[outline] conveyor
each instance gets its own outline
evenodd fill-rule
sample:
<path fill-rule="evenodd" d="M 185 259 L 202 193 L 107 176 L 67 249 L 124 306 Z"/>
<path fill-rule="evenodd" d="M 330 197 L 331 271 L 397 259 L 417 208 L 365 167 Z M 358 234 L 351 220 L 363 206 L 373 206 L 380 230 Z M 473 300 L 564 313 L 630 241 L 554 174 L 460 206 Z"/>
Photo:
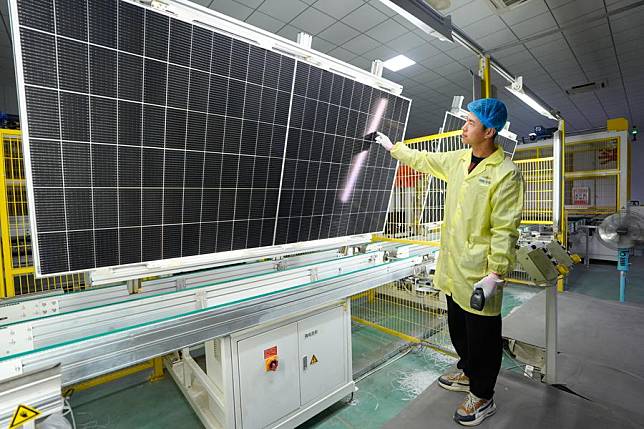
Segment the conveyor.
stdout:
<path fill-rule="evenodd" d="M 123 283 L 89 292 L 36 298 L 35 302 L 25 301 L 0 307 L 0 315 L 11 315 L 0 326 L 0 356 L 0 425 L 6 426 L 18 404 L 28 404 L 46 414 L 62 409 L 61 387 L 79 382 L 185 348 L 340 301 L 371 288 L 412 275 L 423 265 L 433 263 L 426 258 L 436 250 L 430 247 L 384 244 L 353 247 L 343 254 L 334 248 L 291 257 L 285 256 L 142 282 L 137 287 L 138 294 L 127 294 L 127 286 Z M 58 309 L 35 317 L 19 309 L 42 306 Z M 85 296 L 92 297 L 84 307 L 78 299 Z"/>

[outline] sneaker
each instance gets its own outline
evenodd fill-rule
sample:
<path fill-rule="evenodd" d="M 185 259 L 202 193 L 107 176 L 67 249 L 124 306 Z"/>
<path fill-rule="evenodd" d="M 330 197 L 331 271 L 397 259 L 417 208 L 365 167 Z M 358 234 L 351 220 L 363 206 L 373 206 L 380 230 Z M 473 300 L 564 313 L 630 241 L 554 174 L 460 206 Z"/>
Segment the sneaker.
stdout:
<path fill-rule="evenodd" d="M 474 426 L 478 425 L 486 418 L 494 414 L 496 410 L 496 407 L 493 398 L 488 400 L 479 398 L 471 393 L 469 393 L 461 405 L 457 409 L 454 416 L 454 420 L 458 423 L 465 426 Z"/>
<path fill-rule="evenodd" d="M 445 389 L 455 391 L 469 392 L 469 378 L 465 375 L 463 371 L 457 371 L 457 372 L 445 374 L 441 375 L 438 380 L 438 384 Z"/>

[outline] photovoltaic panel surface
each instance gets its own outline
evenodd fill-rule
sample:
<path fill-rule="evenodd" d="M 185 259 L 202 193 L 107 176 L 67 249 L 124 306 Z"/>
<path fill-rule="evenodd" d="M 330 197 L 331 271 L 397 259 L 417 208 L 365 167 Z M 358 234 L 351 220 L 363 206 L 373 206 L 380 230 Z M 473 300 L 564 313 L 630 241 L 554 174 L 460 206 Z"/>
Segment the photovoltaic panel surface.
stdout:
<path fill-rule="evenodd" d="M 154 10 L 118 0 L 21 0 L 11 3 L 21 97 L 32 210 L 32 235 L 40 274 L 51 274 L 364 233 L 382 230 L 396 163 L 366 135 L 378 129 L 396 140 L 402 139 L 410 101 L 336 74 Z"/>
<path fill-rule="evenodd" d="M 395 141 L 402 141 L 409 105 L 409 101 L 311 65 L 299 62 L 297 66 L 282 189 L 276 235 L 276 244 L 312 240 L 377 231 L 383 228 L 397 162 L 377 145 L 372 146 L 372 133 L 377 130 L 385 132 Z"/>

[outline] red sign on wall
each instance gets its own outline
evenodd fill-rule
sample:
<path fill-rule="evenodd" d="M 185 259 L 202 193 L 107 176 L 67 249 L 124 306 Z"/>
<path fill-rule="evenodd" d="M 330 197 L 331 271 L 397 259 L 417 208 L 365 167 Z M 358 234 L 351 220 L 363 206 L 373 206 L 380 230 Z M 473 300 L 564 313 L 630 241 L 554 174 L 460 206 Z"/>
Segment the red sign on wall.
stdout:
<path fill-rule="evenodd" d="M 277 346 L 274 346 L 270 348 L 265 350 L 264 351 L 264 359 L 268 359 L 269 358 L 277 355 Z"/>

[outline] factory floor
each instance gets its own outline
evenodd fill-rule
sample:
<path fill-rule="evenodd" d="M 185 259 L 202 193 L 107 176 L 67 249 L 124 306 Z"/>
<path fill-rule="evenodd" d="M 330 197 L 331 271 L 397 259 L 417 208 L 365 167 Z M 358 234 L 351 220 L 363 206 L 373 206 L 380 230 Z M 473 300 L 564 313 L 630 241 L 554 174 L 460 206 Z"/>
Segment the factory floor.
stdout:
<path fill-rule="evenodd" d="M 616 269 L 616 262 L 605 262 L 592 260 L 588 269 L 583 265 L 577 265 L 572 271 L 568 279 L 567 290 L 587 295 L 596 298 L 616 301 L 619 300 L 619 274 Z M 630 259 L 631 265 L 627 276 L 625 294 L 625 301 L 635 303 L 644 304 L 644 256 L 637 256 Z"/>
<path fill-rule="evenodd" d="M 143 373 L 74 394 L 71 401 L 76 418 L 77 429 L 129 428 L 200 428 L 202 425 L 181 393 L 169 376 L 155 383 L 148 383 Z M 427 348 L 415 349 L 357 382 L 358 390 L 350 402 L 342 401 L 305 423 L 302 428 L 329 429 L 334 428 L 378 428 L 399 413 L 446 369 L 455 363 L 453 358 Z M 588 270 L 582 265 L 576 266 L 568 280 L 567 289 L 599 298 L 615 300 L 619 295 L 619 278 L 614 264 L 593 263 Z M 393 349 L 399 341 L 388 335 L 366 326 L 354 325 L 352 334 L 354 367 L 360 367 L 371 358 L 369 354 L 377 355 L 388 349 Z M 644 303 L 644 257 L 633 258 L 626 293 L 627 301 Z M 537 293 L 540 289 L 523 286 L 513 285 L 506 288 L 504 298 L 503 315 L 507 314 Z M 503 368 L 513 368 L 517 364 L 504 356 Z"/>

